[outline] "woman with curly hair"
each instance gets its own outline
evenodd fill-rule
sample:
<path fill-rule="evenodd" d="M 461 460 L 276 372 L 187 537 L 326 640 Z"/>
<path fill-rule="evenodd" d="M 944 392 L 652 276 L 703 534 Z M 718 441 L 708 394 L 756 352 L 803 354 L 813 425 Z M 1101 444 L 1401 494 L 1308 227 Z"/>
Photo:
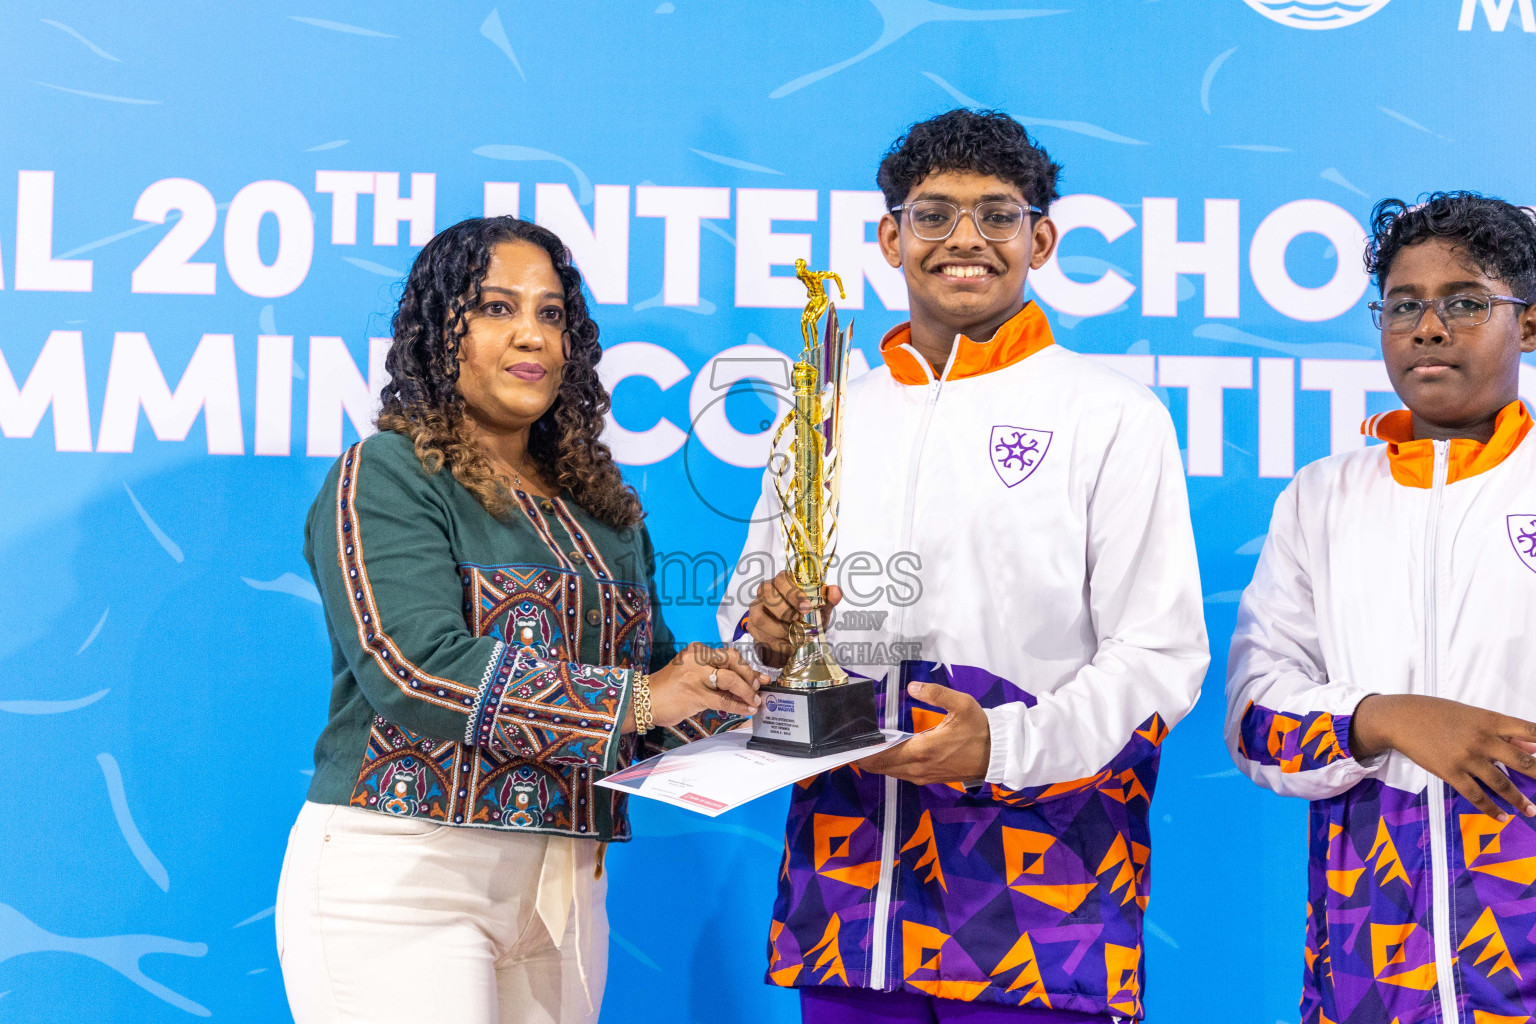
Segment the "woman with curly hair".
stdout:
<path fill-rule="evenodd" d="M 432 238 L 412 266 L 396 315 L 378 433 L 345 452 L 329 474 L 308 516 L 305 552 L 322 598 L 331 639 L 333 683 L 329 719 L 316 747 L 314 780 L 289 841 L 277 905 L 279 955 L 296 1024 L 451 1020 L 461 1024 L 594 1021 L 601 999 L 606 962 L 603 861 L 606 843 L 630 838 L 623 796 L 594 783 L 648 750 L 698 739 L 753 713 L 764 678 L 734 652 L 696 644 L 676 653 L 654 591 L 654 556 L 638 499 L 599 440 L 609 400 L 595 370 L 602 353 L 567 249 L 551 231 L 508 217 L 466 220 Z"/>

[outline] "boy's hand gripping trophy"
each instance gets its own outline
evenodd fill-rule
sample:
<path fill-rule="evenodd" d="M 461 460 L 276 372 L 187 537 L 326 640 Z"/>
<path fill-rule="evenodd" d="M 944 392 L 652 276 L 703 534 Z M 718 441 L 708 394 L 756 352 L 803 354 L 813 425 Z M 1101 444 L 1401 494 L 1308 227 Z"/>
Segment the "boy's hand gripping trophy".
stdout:
<path fill-rule="evenodd" d="M 790 630 L 794 651 L 776 683 L 762 688 L 765 704 L 754 720 L 751 746 L 807 758 L 884 742 L 877 725 L 873 680 L 851 678 L 835 659 L 822 634 L 823 589 L 836 544 L 836 521 L 841 473 L 840 430 L 851 329 L 839 330 L 835 305 L 828 300 L 823 281 L 832 280 L 843 298 L 842 283 L 835 272 L 811 272 L 804 260 L 796 260 L 797 276 L 807 287 L 808 301 L 801 317 L 802 352 L 791 373 L 793 408 L 776 431 L 770 463 L 778 496 L 788 572 L 812 606 Z M 818 327 L 823 315 L 827 318 L 824 336 Z"/>

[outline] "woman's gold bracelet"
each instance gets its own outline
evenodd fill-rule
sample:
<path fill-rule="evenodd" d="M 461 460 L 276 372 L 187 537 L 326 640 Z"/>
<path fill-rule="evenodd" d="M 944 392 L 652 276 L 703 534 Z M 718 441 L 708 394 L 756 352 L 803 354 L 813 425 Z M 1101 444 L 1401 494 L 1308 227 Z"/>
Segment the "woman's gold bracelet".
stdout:
<path fill-rule="evenodd" d="M 650 682 L 650 676 L 644 672 L 636 675 L 633 698 L 633 708 L 637 734 L 643 734 L 651 730 L 654 724 L 654 717 L 651 699 Z"/>

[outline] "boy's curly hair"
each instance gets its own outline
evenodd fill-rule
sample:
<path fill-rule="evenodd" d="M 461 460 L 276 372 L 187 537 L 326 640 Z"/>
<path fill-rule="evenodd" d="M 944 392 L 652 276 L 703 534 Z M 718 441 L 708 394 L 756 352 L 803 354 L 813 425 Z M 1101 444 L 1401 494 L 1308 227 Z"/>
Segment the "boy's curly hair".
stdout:
<path fill-rule="evenodd" d="M 1061 169 L 1015 119 L 999 111 L 958 108 L 913 125 L 890 147 L 879 165 L 877 180 L 888 209 L 903 203 L 914 187 L 931 174 L 947 171 L 961 171 L 993 176 L 1015 185 L 1030 204 L 1046 212 L 1059 196 L 1055 186 Z"/>
<path fill-rule="evenodd" d="M 1372 237 L 1365 250 L 1365 266 L 1381 291 L 1395 259 L 1404 247 L 1434 238 L 1447 240 L 1486 276 L 1507 282 L 1516 298 L 1536 302 L 1536 222 L 1530 210 L 1471 191 L 1441 192 L 1425 194 L 1413 206 L 1400 199 L 1385 199 L 1374 207 L 1371 219 Z"/>

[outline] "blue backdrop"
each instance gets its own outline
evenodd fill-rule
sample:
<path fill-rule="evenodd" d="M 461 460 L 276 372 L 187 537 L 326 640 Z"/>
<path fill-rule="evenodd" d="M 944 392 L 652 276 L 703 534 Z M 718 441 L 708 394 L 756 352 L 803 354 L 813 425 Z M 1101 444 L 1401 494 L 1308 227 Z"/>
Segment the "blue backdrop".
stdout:
<path fill-rule="evenodd" d="M 900 280 L 873 257 L 873 174 L 882 151 L 907 123 L 956 105 L 998 106 L 1024 121 L 1064 166 L 1061 259 L 1032 279 L 1065 346 L 1107 356 L 1160 391 L 1185 445 L 1214 657 L 1204 698 L 1168 742 L 1153 814 L 1155 882 L 1147 925 L 1149 1015 L 1158 1021 L 1295 1021 L 1302 946 L 1305 806 L 1260 792 L 1234 771 L 1220 740 L 1225 646 L 1276 495 L 1296 466 L 1355 443 L 1360 416 L 1392 406 L 1364 306 L 1359 228 L 1375 198 L 1456 187 L 1525 199 L 1536 150 L 1519 117 L 1532 103 L 1536 24 L 1530 0 L 1045 0 L 1043 9 L 1002 8 L 993 0 L 847 0 L 789 3 L 303 0 L 284 6 L 163 0 L 127 5 L 12 0 L 0 14 L 0 284 L 0 741 L 10 752 L 0 865 L 0 1020 L 287 1022 L 272 933 L 272 906 L 285 836 L 303 798 L 330 683 L 321 611 L 301 555 L 301 518 L 335 454 L 370 421 L 382 342 L 403 271 L 432 230 L 489 208 L 539 218 L 568 239 L 590 279 L 614 394 L 613 443 L 676 570 L 667 616 L 683 638 L 712 637 L 713 551 L 734 559 L 757 485 L 768 407 L 733 377 L 773 371 L 767 350 L 790 350 L 802 292 L 784 277 L 797 254 L 843 271 L 865 359 L 905 305 Z M 613 947 L 605 1020 L 794 1021 L 794 997 L 760 984 L 784 803 L 780 795 L 714 820 L 660 806 L 635 807 L 637 839 L 611 856 Z"/>

